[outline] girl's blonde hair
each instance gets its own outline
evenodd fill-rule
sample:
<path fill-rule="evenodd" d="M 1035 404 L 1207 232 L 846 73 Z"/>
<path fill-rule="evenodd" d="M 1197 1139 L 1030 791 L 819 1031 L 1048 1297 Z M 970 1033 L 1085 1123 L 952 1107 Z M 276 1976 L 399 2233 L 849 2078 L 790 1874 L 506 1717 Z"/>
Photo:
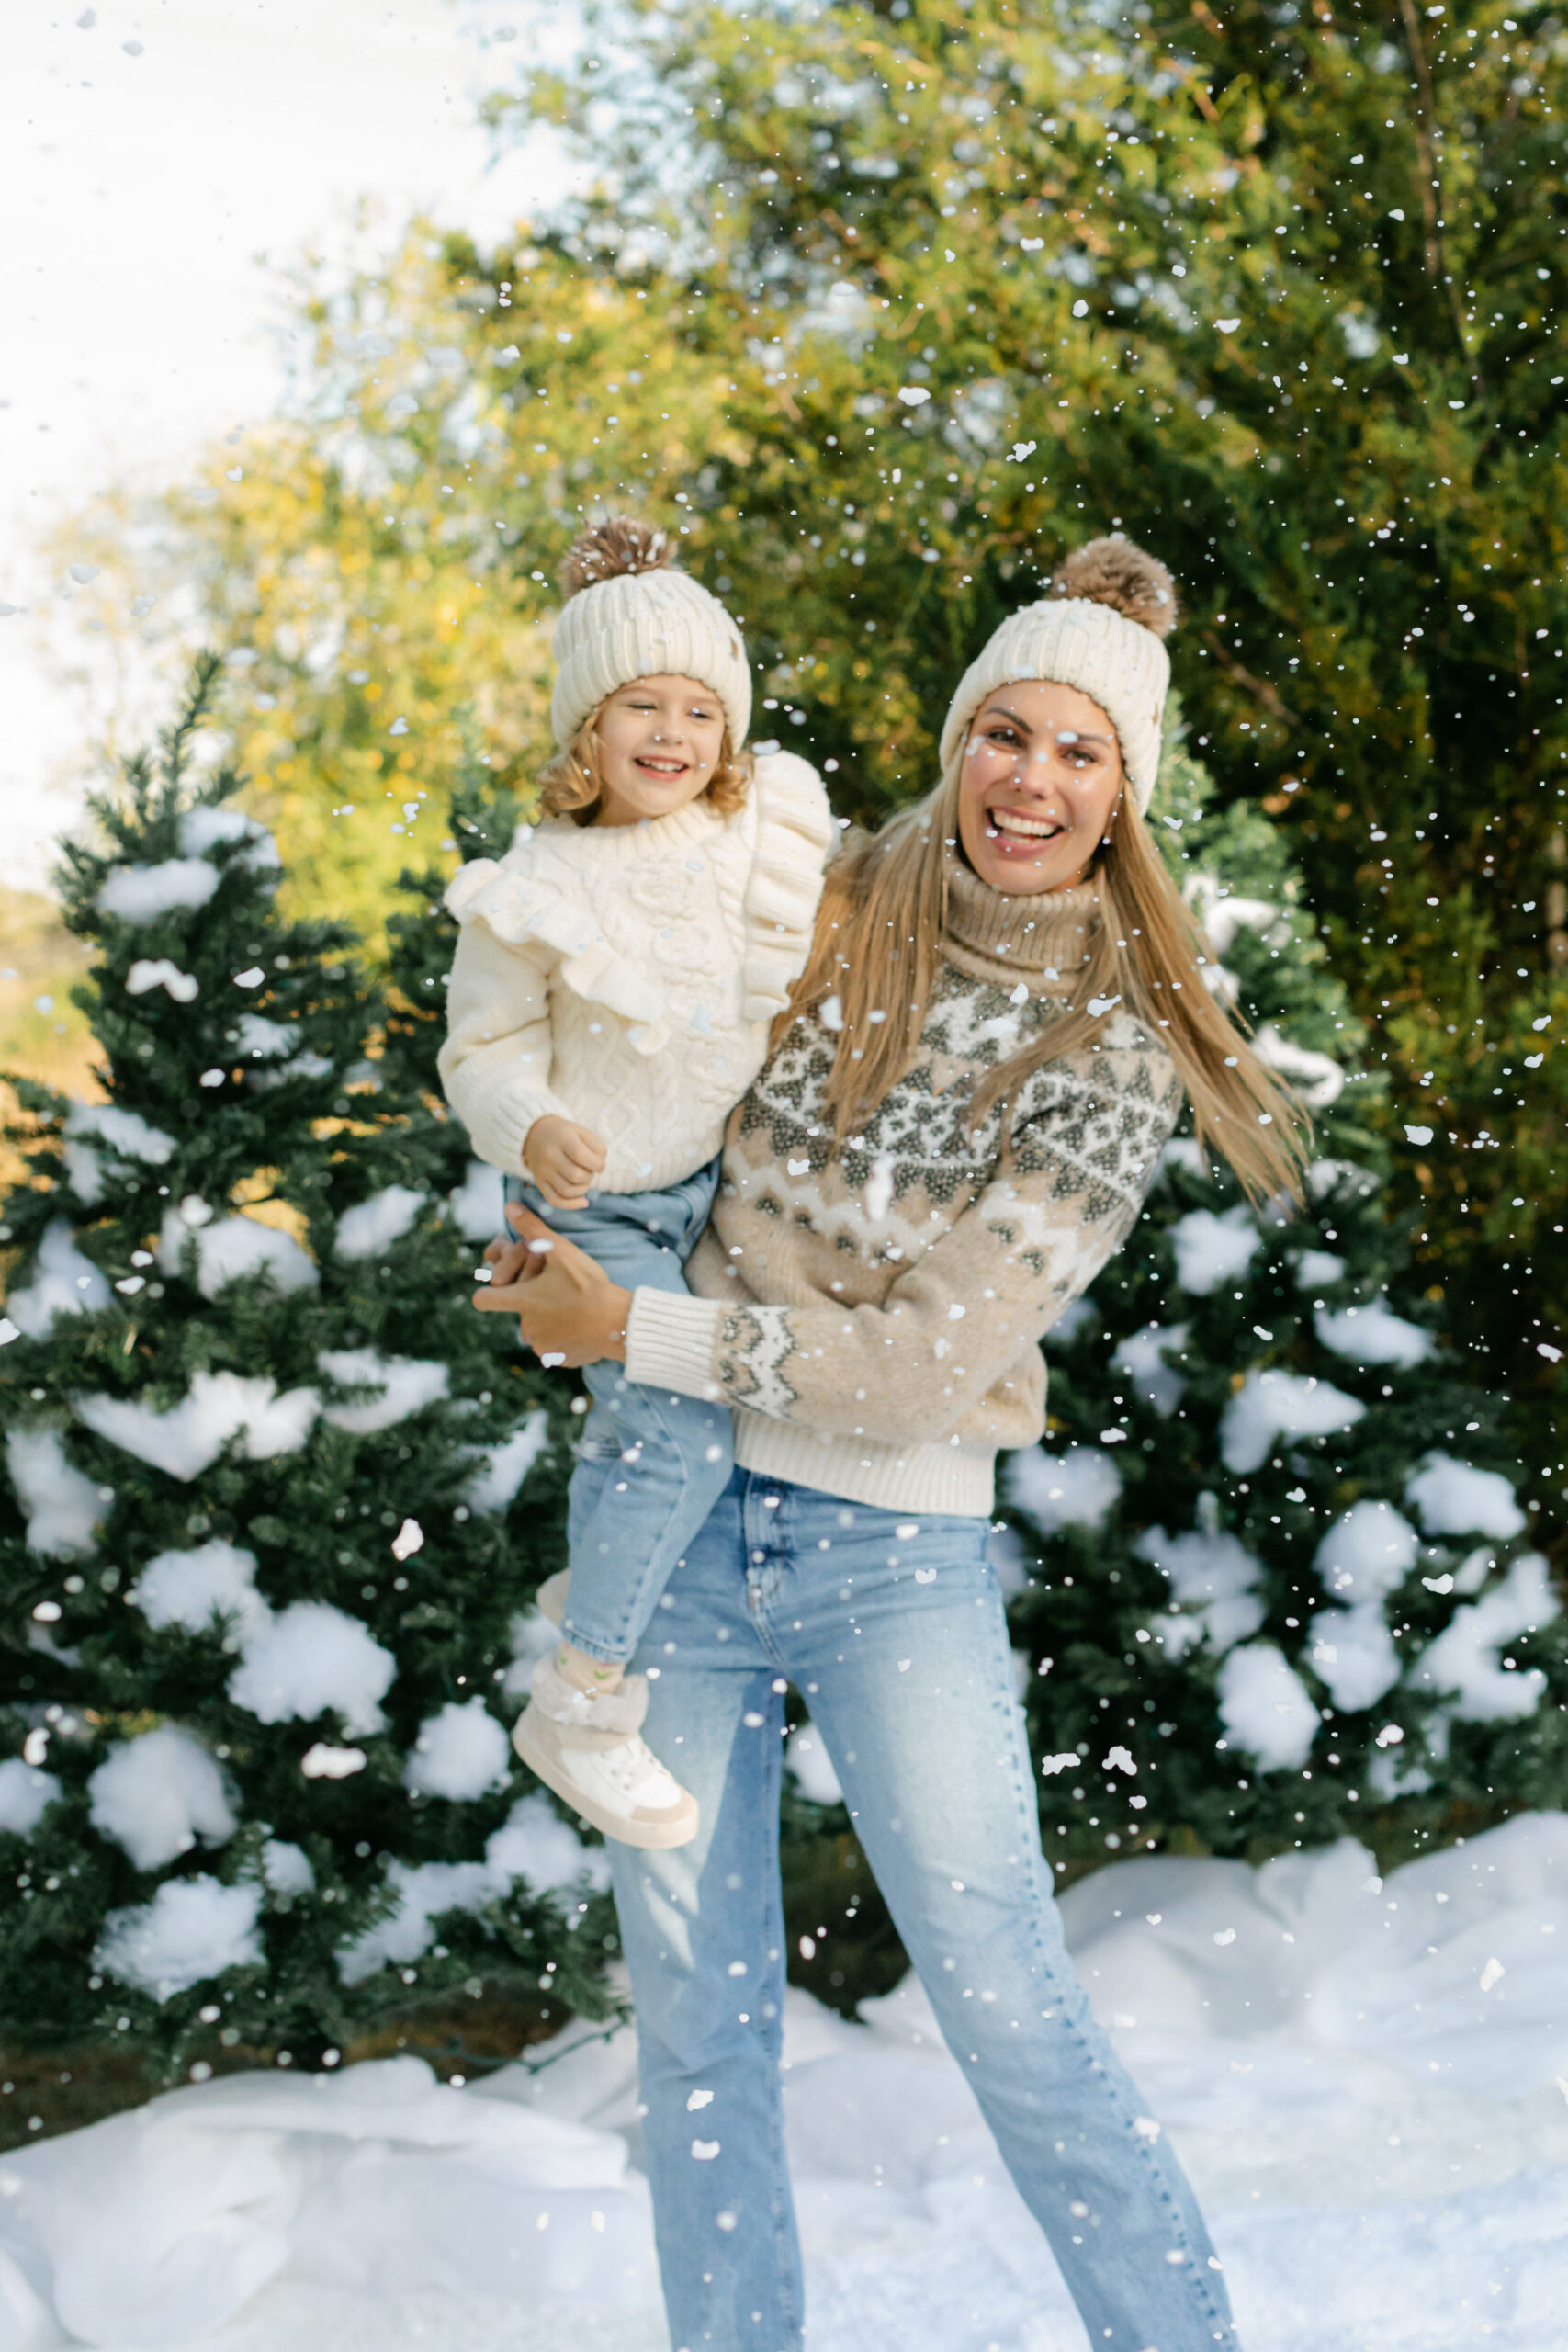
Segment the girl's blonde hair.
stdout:
<path fill-rule="evenodd" d="M 1088 1010 L 1091 998 L 1117 999 L 1168 1048 L 1187 1092 L 1201 1148 L 1223 1156 L 1255 1204 L 1282 1193 L 1298 1201 L 1311 1125 L 1304 1108 L 1268 1069 L 1233 1017 L 1204 984 L 1203 935 L 1184 904 L 1131 794 L 1125 792 L 1093 873 L 1100 912 L 1090 931 L 1089 956 L 1063 1014 L 977 1085 L 966 1113 L 972 1125 L 1000 1102 L 1008 1113 L 1027 1080 L 1043 1066 L 1074 1053 L 1100 1050 L 1102 1021 Z M 810 956 L 772 1037 L 776 1047 L 798 1013 L 837 995 L 843 1021 L 826 1094 L 840 1141 L 863 1123 L 910 1064 L 937 975 L 953 859 L 957 854 L 961 756 L 933 792 L 889 820 L 875 836 L 849 844 L 828 874 Z"/>
<path fill-rule="evenodd" d="M 592 823 L 604 789 L 599 769 L 597 726 L 603 701 L 580 727 L 570 743 L 557 752 L 539 772 L 541 814 L 547 817 L 570 815 L 581 828 Z M 728 726 L 724 729 L 717 762 L 703 794 L 720 815 L 732 815 L 743 805 L 753 770 L 750 751 L 733 752 Z"/>

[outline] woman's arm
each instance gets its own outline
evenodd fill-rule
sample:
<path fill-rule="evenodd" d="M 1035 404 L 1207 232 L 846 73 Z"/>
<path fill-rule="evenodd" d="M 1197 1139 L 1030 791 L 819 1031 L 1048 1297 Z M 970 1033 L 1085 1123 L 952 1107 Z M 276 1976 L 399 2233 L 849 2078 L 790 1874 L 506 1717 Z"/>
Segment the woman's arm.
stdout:
<path fill-rule="evenodd" d="M 1122 1243 L 1136 1213 L 1137 1199 L 1100 1192 L 1092 1214 L 1059 1163 L 997 1180 L 900 1275 L 881 1305 L 847 1306 L 829 1301 L 786 1306 L 677 1297 L 638 1289 L 628 1317 L 627 1374 L 638 1383 L 715 1397 L 793 1423 L 897 1443 L 940 1442 L 948 1436 L 1091 1281 Z"/>
<path fill-rule="evenodd" d="M 570 1108 L 550 1090 L 551 1044 L 548 1018 L 547 967 L 554 952 L 536 939 L 503 944 L 482 920 L 462 924 L 448 989 L 448 1031 L 437 1061 L 447 1099 L 466 1127 L 481 1159 L 511 1173 L 522 1171 L 524 1142 L 536 1120 L 549 1114 L 570 1120 Z"/>
<path fill-rule="evenodd" d="M 550 1254 L 532 1261 L 526 1279 L 485 1292 L 475 1303 L 492 1311 L 518 1312 L 524 1339 L 549 1360 L 580 1364 L 601 1353 L 626 1360 L 629 1376 L 641 1384 L 725 1401 L 797 1424 L 899 1443 L 941 1442 L 1008 1373 L 1022 1348 L 1038 1340 L 1125 1239 L 1179 1106 L 1175 1089 L 1163 1103 L 1147 1105 L 1138 1171 L 1111 1183 L 1101 1170 L 1076 1159 L 1059 1129 L 1068 1106 L 1048 1114 L 1019 1138 L 1019 1166 L 993 1181 L 943 1234 L 902 1272 L 880 1306 L 846 1306 L 827 1299 L 790 1307 L 617 1289 L 570 1245 L 531 1224 L 518 1228 L 546 1238 Z"/>

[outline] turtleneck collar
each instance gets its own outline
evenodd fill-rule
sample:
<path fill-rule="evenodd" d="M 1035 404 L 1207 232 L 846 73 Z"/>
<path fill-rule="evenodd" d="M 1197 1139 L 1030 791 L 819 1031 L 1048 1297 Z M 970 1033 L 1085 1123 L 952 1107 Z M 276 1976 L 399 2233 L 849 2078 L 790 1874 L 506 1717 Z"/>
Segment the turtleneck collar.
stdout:
<path fill-rule="evenodd" d="M 1065 981 L 1074 980 L 1088 957 L 1090 928 L 1099 911 L 1098 893 L 1092 882 L 1033 896 L 1009 897 L 982 882 L 964 862 L 954 856 L 949 858 L 944 946 L 958 950 L 964 960 L 971 957 L 1026 972 L 1056 973 Z"/>

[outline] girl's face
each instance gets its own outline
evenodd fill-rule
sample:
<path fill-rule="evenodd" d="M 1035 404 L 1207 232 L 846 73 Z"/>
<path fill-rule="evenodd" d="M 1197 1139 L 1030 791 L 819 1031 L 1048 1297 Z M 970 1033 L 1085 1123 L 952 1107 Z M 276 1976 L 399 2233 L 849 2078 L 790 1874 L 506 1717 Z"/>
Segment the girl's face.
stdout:
<path fill-rule="evenodd" d="M 986 700 L 971 724 L 961 777 L 958 818 L 961 844 L 968 863 L 981 881 L 1008 895 L 1032 895 L 1066 888 L 1082 880 L 1109 833 L 1125 778 L 1114 728 L 1100 707 L 1077 689 L 1045 681 L 1022 681 L 1000 687 Z"/>
<path fill-rule="evenodd" d="M 596 718 L 597 767 L 602 787 L 594 825 L 619 826 L 669 816 L 701 796 L 712 779 L 722 748 L 726 718 L 718 697 L 706 686 L 689 677 L 661 674 L 637 681 L 617 690 L 603 704 Z"/>

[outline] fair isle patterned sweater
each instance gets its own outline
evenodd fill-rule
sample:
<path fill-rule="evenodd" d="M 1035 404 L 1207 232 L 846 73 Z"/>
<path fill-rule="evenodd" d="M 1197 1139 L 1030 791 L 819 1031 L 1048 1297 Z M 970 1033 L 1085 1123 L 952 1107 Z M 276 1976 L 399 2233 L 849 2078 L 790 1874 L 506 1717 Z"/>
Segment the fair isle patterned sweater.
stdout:
<path fill-rule="evenodd" d="M 1165 1047 L 1120 1007 L 1107 1015 L 1100 1046 L 1038 1070 L 1011 1107 L 1011 1160 L 1003 1165 L 1000 1105 L 972 1129 L 963 1114 L 978 1080 L 1061 1012 L 1099 915 L 1092 886 L 1032 899 L 1006 899 L 955 865 L 939 976 L 911 1067 L 839 1155 L 822 1101 L 836 1042 L 813 1012 L 798 1017 L 729 1120 L 719 1199 L 687 1270 L 692 1297 L 637 1289 L 628 1322 L 627 1374 L 638 1383 L 731 1403 L 741 1466 L 880 1507 L 919 1513 L 984 1515 L 992 1509 L 995 1452 L 1036 1442 L 1045 1425 L 1042 1336 L 1124 1241 L 1181 1106 L 1180 1085 Z"/>

